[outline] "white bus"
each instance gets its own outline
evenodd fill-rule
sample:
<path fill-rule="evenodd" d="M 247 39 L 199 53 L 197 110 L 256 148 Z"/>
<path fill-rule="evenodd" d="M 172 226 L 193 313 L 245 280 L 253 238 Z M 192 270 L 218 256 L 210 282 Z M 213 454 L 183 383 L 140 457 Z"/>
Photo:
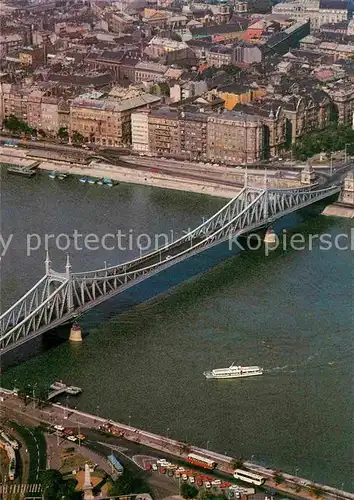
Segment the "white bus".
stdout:
<path fill-rule="evenodd" d="M 188 455 L 187 460 L 190 463 L 197 466 L 211 470 L 215 468 L 216 464 L 215 462 L 205 457 L 192 453 Z"/>
<path fill-rule="evenodd" d="M 240 469 L 236 469 L 234 472 L 234 478 L 249 483 L 259 486 L 263 484 L 265 482 L 265 478 L 257 474 L 247 471 Z"/>

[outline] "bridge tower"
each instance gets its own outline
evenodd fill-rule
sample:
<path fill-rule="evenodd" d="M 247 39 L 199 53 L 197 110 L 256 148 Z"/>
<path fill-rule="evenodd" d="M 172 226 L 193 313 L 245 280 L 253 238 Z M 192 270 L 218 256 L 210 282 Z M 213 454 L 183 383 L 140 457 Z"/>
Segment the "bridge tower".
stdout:
<path fill-rule="evenodd" d="M 345 177 L 344 182 L 343 190 L 342 192 L 340 201 L 347 204 L 354 205 L 354 172 L 352 171 L 348 173 L 349 174 Z"/>
<path fill-rule="evenodd" d="M 45 267 L 46 275 L 49 276 L 50 274 L 51 265 L 51 261 L 49 256 L 49 252 L 50 251 L 46 250 L 46 254 Z"/>
<path fill-rule="evenodd" d="M 301 184 L 311 185 L 312 184 L 316 181 L 316 174 L 312 166 L 310 161 L 309 160 L 306 166 L 301 173 Z"/>
<path fill-rule="evenodd" d="M 71 271 L 71 266 L 72 268 L 70 261 L 69 254 L 67 254 L 67 259 L 65 269 L 66 273 L 65 271 L 66 278 L 68 281 L 67 303 L 68 310 L 72 310 L 74 308 L 73 297 L 73 289 Z"/>

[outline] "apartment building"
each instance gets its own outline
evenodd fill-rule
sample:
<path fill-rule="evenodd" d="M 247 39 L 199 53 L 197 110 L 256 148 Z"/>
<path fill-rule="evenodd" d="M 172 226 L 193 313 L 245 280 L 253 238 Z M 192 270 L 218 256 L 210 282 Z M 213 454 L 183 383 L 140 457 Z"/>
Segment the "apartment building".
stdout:
<path fill-rule="evenodd" d="M 259 161 L 263 158 L 264 144 L 264 133 L 263 124 L 260 118 L 258 117 L 235 111 L 225 111 L 224 113 L 208 116 L 207 133 L 207 157 L 212 161 L 220 161 L 226 164 L 250 164 Z"/>
<path fill-rule="evenodd" d="M 141 95 L 118 101 L 113 99 L 99 98 L 93 98 L 88 94 L 77 98 L 72 101 L 70 108 L 70 128 L 69 130 L 71 137 L 74 132 L 78 132 L 84 137 L 85 141 L 105 146 L 112 146 L 121 147 L 131 143 L 131 114 L 135 110 L 160 101 L 159 97 L 143 93 Z"/>

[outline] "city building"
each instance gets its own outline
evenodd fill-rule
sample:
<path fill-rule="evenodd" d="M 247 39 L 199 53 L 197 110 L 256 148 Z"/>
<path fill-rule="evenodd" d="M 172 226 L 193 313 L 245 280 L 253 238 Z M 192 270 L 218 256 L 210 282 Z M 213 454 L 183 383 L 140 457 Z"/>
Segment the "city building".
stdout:
<path fill-rule="evenodd" d="M 353 116 L 354 110 L 354 83 L 350 82 L 343 82 L 339 82 L 331 83 L 322 89 L 331 97 L 336 111 L 338 115 L 338 122 L 342 124 L 352 125 Z"/>
<path fill-rule="evenodd" d="M 258 63 L 262 61 L 263 55 L 261 48 L 253 43 L 249 43 L 245 41 L 243 42 L 239 42 L 233 46 L 232 50 L 231 59 L 231 63 L 235 65 L 241 64 L 242 65 L 247 65 L 255 63 Z"/>
<path fill-rule="evenodd" d="M 137 112 L 133 112 L 131 115 L 131 127 L 132 143 L 132 147 L 135 151 L 144 152 L 149 152 L 149 113 L 152 112 L 148 109 L 144 109 Z"/>
<path fill-rule="evenodd" d="M 180 142 L 180 149 L 181 155 L 190 160 L 203 160 L 207 159 L 207 144 L 208 136 L 207 138 L 208 115 L 202 112 L 195 112 L 181 111 L 179 122 Z"/>
<path fill-rule="evenodd" d="M 154 153 L 166 156 L 166 155 L 179 156 L 181 151 L 180 144 L 179 119 L 179 111 L 175 109 L 165 108 L 154 110 L 150 113 L 148 118 L 149 134 L 149 150 Z"/>
<path fill-rule="evenodd" d="M 223 87 L 219 87 L 216 92 L 219 97 L 225 101 L 225 109 L 231 110 L 239 103 L 247 103 L 266 94 L 266 90 L 255 85 L 244 84 L 235 82 L 229 85 Z"/>
<path fill-rule="evenodd" d="M 70 107 L 70 135 L 72 138 L 75 132 L 83 136 L 85 141 L 105 146 L 111 146 L 120 147 L 125 146 L 131 143 L 131 113 L 135 110 L 148 105 L 158 102 L 161 98 L 143 93 L 141 95 L 118 101 L 114 99 L 100 98 L 90 94 L 81 96 L 73 100 Z"/>
<path fill-rule="evenodd" d="M 312 29 L 319 29 L 323 24 L 332 23 L 337 23 L 348 20 L 348 2 L 345 0 L 294 0 L 296 1 L 282 2 L 277 4 L 272 7 L 272 13 L 286 15 L 294 19 L 305 21 L 310 20 Z"/>
<path fill-rule="evenodd" d="M 259 161 L 263 158 L 264 144 L 264 134 L 262 121 L 257 117 L 240 112 L 232 111 L 225 111 L 224 113 L 208 116 L 207 135 L 207 155 L 208 159 L 221 162 L 232 165 L 237 164 L 250 164 Z"/>

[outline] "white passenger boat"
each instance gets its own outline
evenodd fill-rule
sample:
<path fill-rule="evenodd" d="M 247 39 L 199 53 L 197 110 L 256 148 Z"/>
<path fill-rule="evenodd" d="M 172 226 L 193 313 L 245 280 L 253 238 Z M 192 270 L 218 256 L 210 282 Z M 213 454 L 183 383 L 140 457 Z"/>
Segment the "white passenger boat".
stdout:
<path fill-rule="evenodd" d="M 54 390 L 58 390 L 63 389 L 67 387 L 63 382 L 59 381 L 55 381 L 52 385 L 51 383 L 50 389 Z"/>
<path fill-rule="evenodd" d="M 82 392 L 82 389 L 80 387 L 70 386 L 68 388 L 67 386 L 66 393 L 67 393 L 71 395 L 77 395 Z"/>
<path fill-rule="evenodd" d="M 235 378 L 248 377 L 258 375 L 263 375 L 263 368 L 256 366 L 247 366 L 249 367 L 235 366 L 234 362 L 230 367 L 226 368 L 215 369 L 210 371 L 206 371 L 202 374 L 204 374 L 206 378 L 213 378 L 222 379 Z"/>

